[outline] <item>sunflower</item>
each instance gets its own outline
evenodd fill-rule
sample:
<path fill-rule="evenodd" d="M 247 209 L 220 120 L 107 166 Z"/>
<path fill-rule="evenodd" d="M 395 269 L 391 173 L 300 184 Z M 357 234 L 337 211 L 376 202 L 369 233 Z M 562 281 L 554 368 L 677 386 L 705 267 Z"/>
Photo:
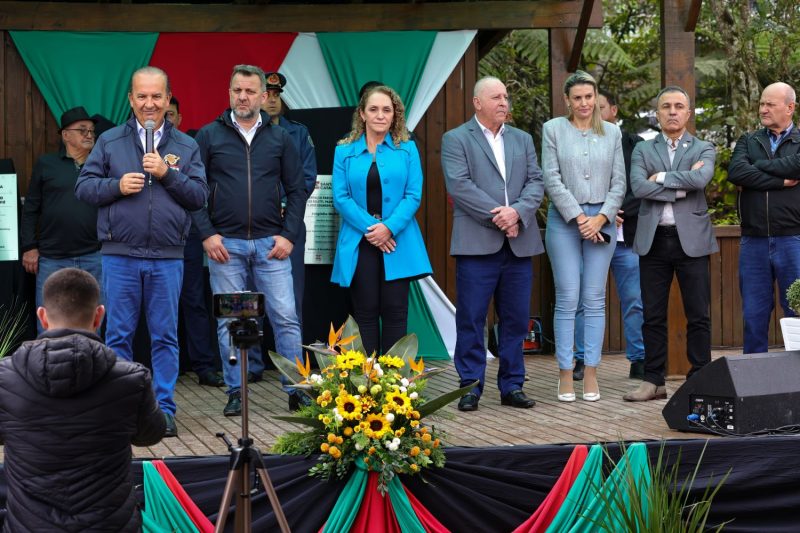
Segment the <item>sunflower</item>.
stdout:
<path fill-rule="evenodd" d="M 382 438 L 387 432 L 391 431 L 391 426 L 384 416 L 377 414 L 371 414 L 367 416 L 366 422 L 364 425 L 364 433 L 368 438 L 378 439 Z"/>
<path fill-rule="evenodd" d="M 385 397 L 386 402 L 384 407 L 389 410 L 399 414 L 406 414 L 413 410 L 411 403 L 411 400 L 406 393 L 402 392 L 399 387 L 395 386 L 392 391 L 386 394 Z"/>
<path fill-rule="evenodd" d="M 403 359 L 399 357 L 388 355 L 384 355 L 378 358 L 378 362 L 382 365 L 389 368 L 400 368 L 406 365 Z"/>
<path fill-rule="evenodd" d="M 341 392 L 336 399 L 336 403 L 338 408 L 338 412 L 342 417 L 343 419 L 352 420 L 360 420 L 362 417 L 362 403 L 358 398 L 345 392 Z"/>
<path fill-rule="evenodd" d="M 341 354 L 336 354 L 336 368 L 340 370 L 351 370 L 354 368 L 359 367 L 364 363 L 365 357 L 363 353 L 353 350 L 349 350 Z"/>

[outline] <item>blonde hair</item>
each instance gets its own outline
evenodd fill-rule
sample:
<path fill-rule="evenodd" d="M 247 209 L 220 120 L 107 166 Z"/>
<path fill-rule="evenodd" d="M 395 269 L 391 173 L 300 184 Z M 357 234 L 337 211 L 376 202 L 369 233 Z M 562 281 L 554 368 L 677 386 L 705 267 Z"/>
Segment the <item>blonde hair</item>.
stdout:
<path fill-rule="evenodd" d="M 594 78 L 586 72 L 578 69 L 575 73 L 568 77 L 564 84 L 564 93 L 569 101 L 569 93 L 572 88 L 578 85 L 591 85 L 595 93 L 595 97 L 599 94 L 598 85 Z M 604 129 L 603 122 L 599 108 L 596 102 L 595 103 L 591 119 L 591 125 L 593 132 L 599 135 L 604 135 Z M 568 107 L 567 119 L 573 120 L 573 112 L 570 105 Z"/>
<path fill-rule="evenodd" d="M 387 86 L 383 85 L 379 85 L 369 89 L 363 94 L 353 115 L 351 131 L 336 144 L 349 144 L 360 138 L 365 131 L 365 124 L 361 117 L 360 112 L 366 111 L 366 103 L 371 96 L 376 93 L 381 93 L 389 97 L 391 101 L 394 113 L 392 123 L 388 132 L 391 136 L 395 146 L 399 146 L 401 142 L 409 141 L 409 133 L 406 127 L 405 116 L 405 108 L 399 96 L 394 90 Z"/>

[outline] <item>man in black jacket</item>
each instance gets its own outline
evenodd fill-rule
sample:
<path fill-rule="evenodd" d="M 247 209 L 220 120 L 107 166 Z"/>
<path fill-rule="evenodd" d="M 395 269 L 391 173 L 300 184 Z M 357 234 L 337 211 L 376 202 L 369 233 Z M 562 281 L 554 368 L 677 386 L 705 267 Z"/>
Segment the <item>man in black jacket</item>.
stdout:
<path fill-rule="evenodd" d="M 774 285 L 777 280 L 781 305 L 786 316 L 795 316 L 786 301 L 786 290 L 794 280 L 800 278 L 800 189 L 797 185 L 800 178 L 800 132 L 793 123 L 796 95 L 792 87 L 780 81 L 765 88 L 760 98 L 759 111 L 762 129 L 744 135 L 737 141 L 728 170 L 728 180 L 739 187 L 739 212 L 741 220 L 741 238 L 739 268 L 740 289 L 743 305 L 744 331 L 744 353 L 767 353 L 769 323 L 774 304 Z"/>
<path fill-rule="evenodd" d="M 99 285 L 89 273 L 75 268 L 65 268 L 51 275 L 44 285 L 44 305 L 36 312 L 46 331 L 36 340 L 24 343 L 12 356 L 0 360 L 0 436 L 5 447 L 5 474 L 8 482 L 7 509 L 4 531 L 138 531 L 141 526 L 130 470 L 131 445 L 150 446 L 160 441 L 165 430 L 165 420 L 155 400 L 149 371 L 142 365 L 118 359 L 112 350 L 103 345 L 94 332 L 99 326 L 105 310 L 99 303 Z"/>
<path fill-rule="evenodd" d="M 277 352 L 292 361 L 302 356 L 300 324 L 295 309 L 290 254 L 303 226 L 306 198 L 301 160 L 288 131 L 272 124 L 268 115 L 260 109 L 266 98 L 266 76 L 258 66 L 236 65 L 230 83 L 230 108 L 199 131 L 196 138 L 211 190 L 208 208 L 192 213 L 208 256 L 212 291 L 216 294 L 247 290 L 248 276 L 267 299 L 266 310 L 274 333 Z M 241 414 L 240 367 L 227 363 L 230 347 L 227 320 L 220 318 L 218 326 L 220 352 L 223 359 L 223 372 L 229 398 L 223 413 L 228 417 Z M 284 384 L 291 408 L 295 408 L 305 396 Z M 259 379 L 264 362 L 253 360 L 251 353 L 249 359 L 254 381 Z M 286 197 L 285 209 L 281 203 L 281 185 Z"/>

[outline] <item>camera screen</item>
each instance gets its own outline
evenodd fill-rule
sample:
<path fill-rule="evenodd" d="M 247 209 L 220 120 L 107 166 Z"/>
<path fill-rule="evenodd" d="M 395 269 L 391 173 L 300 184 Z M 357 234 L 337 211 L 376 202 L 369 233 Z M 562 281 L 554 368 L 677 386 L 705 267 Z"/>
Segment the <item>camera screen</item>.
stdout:
<path fill-rule="evenodd" d="M 254 318 L 264 316 L 264 294 L 255 292 L 239 292 L 237 293 L 226 293 L 214 294 L 213 298 L 214 308 L 214 316 L 218 318 Z"/>

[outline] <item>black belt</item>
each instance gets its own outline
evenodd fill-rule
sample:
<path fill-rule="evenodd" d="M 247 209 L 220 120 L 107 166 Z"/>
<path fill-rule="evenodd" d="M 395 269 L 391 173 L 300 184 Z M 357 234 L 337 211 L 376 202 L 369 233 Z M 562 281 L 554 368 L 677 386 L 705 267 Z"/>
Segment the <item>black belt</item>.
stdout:
<path fill-rule="evenodd" d="M 655 235 L 663 237 L 678 237 L 678 231 L 676 226 L 672 225 L 658 225 L 656 229 Z"/>

